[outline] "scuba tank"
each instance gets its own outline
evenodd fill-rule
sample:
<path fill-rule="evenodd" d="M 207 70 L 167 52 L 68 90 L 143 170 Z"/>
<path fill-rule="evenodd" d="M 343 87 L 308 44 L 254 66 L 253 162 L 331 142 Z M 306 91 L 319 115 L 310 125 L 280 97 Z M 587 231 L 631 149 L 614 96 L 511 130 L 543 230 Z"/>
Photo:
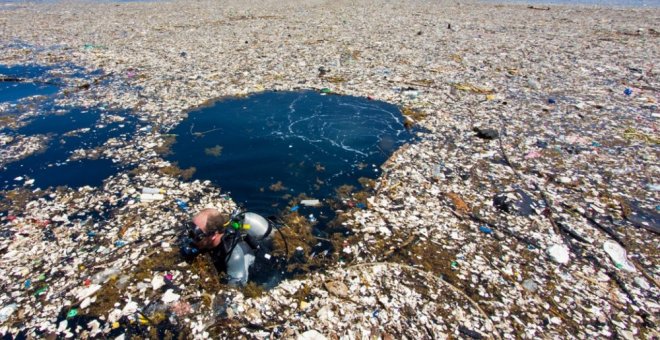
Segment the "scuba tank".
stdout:
<path fill-rule="evenodd" d="M 243 226 L 249 226 L 247 233 L 250 237 L 260 239 L 269 239 L 271 236 L 272 227 L 270 223 L 263 217 L 255 213 L 249 212 L 245 212 L 243 220 Z"/>
<path fill-rule="evenodd" d="M 248 272 L 255 260 L 255 256 L 249 245 L 245 241 L 240 241 L 229 255 L 226 264 L 226 271 L 229 278 L 228 283 L 231 285 L 240 285 L 242 286 L 246 284 L 248 280 Z"/>
<path fill-rule="evenodd" d="M 249 268 L 254 264 L 255 258 L 255 254 L 261 247 L 263 243 L 271 240 L 272 236 L 271 232 L 273 228 L 270 222 L 258 214 L 238 210 L 233 212 L 229 221 L 226 225 L 227 229 L 223 237 L 221 245 L 225 253 L 226 272 L 229 277 L 229 285 L 245 285 L 248 280 L 248 276 Z"/>

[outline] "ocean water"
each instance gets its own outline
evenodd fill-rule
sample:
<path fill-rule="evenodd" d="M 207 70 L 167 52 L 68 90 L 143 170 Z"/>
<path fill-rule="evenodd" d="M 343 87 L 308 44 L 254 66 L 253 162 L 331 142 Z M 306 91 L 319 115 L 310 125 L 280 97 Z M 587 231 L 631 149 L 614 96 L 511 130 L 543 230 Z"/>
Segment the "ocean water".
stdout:
<path fill-rule="evenodd" d="M 402 114 L 395 105 L 352 96 L 326 95 L 313 91 L 291 92 L 265 92 L 242 98 L 224 99 L 194 111 L 171 132 L 176 135 L 176 140 L 167 159 L 178 164 L 180 168 L 196 167 L 193 179 L 209 180 L 226 192 L 230 192 L 232 198 L 246 209 L 264 216 L 279 215 L 293 211 L 309 221 L 312 235 L 321 237 L 310 252 L 317 254 L 336 251 L 330 242 L 323 240 L 331 234 L 349 232 L 344 228 L 329 225 L 335 215 L 337 204 L 347 208 L 347 203 L 339 203 L 335 189 L 349 184 L 360 190 L 359 178 L 377 178 L 381 173 L 380 167 L 398 147 L 413 139 L 413 135 L 404 127 Z M 266 288 L 273 287 L 283 279 L 302 272 L 285 270 L 281 258 L 258 256 L 250 272 L 250 280 Z M 324 204 L 319 207 L 304 206 L 297 201 L 300 195 L 319 200 Z M 289 261 L 305 263 L 306 258 L 294 255 Z"/>
<path fill-rule="evenodd" d="M 101 114 L 106 112 L 101 109 L 94 109 L 84 110 L 73 108 L 59 114 L 49 114 L 36 117 L 27 125 L 14 132 L 26 136 L 37 135 L 46 135 L 50 137 L 49 141 L 44 149 L 21 160 L 7 164 L 0 171 L 0 189 L 10 189 L 22 185 L 26 180 L 34 179 L 34 187 L 44 188 L 61 186 L 78 187 L 87 185 L 99 187 L 104 179 L 118 172 L 122 167 L 107 159 L 86 159 L 74 161 L 67 160 L 73 151 L 80 148 L 85 149 L 91 149 L 102 145 L 110 138 L 130 138 L 130 133 L 135 129 L 134 122 L 130 121 L 108 124 L 98 124 Z M 14 180 L 22 176 L 23 180 Z"/>
<path fill-rule="evenodd" d="M 22 98 L 37 95 L 51 95 L 55 93 L 59 90 L 58 86 L 44 79 L 43 78 L 51 68 L 35 65 L 17 66 L 9 67 L 4 65 L 0 65 L 0 78 L 27 78 L 37 80 L 34 82 L 24 82 L 0 81 L 0 104 L 14 102 Z"/>
<path fill-rule="evenodd" d="M 196 167 L 195 179 L 210 180 L 224 190 L 231 192 L 231 197 L 247 209 L 266 216 L 275 215 L 285 209 L 291 209 L 290 200 L 301 194 L 320 200 L 332 197 L 337 187 L 347 184 L 359 188 L 358 178 L 362 177 L 375 178 L 380 175 L 380 165 L 401 145 L 411 140 L 413 136 L 403 125 L 403 118 L 398 108 L 392 104 L 356 97 L 333 95 L 323 95 L 314 91 L 294 92 L 266 92 L 243 98 L 221 100 L 210 106 L 190 112 L 189 117 L 171 132 L 177 136 L 169 160 L 178 163 L 180 168 Z M 318 219 L 323 211 L 315 208 L 304 210 L 306 216 L 313 214 Z"/>
<path fill-rule="evenodd" d="M 0 118 L 22 121 L 22 127 L 16 128 L 0 124 L 0 134 L 13 137 L 30 136 L 47 136 L 47 142 L 44 148 L 22 159 L 8 163 L 0 167 L 0 190 L 8 190 L 23 186 L 26 181 L 35 180 L 31 187 L 45 188 L 61 186 L 80 187 L 85 185 L 96 186 L 100 185 L 104 179 L 116 173 L 122 168 L 108 159 L 86 159 L 74 161 L 67 160 L 75 149 L 91 149 L 102 145 L 110 138 L 130 138 L 136 128 L 135 119 L 125 111 L 111 112 L 101 106 L 93 108 L 60 107 L 55 104 L 63 85 L 62 81 L 50 75 L 49 70 L 66 71 L 67 76 L 85 78 L 89 76 L 80 70 L 67 65 L 45 67 L 37 65 L 21 65 L 9 67 L 0 65 L 0 76 L 26 79 L 28 82 L 0 82 L 0 104 L 5 104 L 5 109 L 0 112 Z M 124 117 L 124 121 L 105 124 L 103 118 L 110 114 Z M 33 110 L 37 115 L 25 115 Z M 1 147 L 10 147 L 11 143 Z"/>

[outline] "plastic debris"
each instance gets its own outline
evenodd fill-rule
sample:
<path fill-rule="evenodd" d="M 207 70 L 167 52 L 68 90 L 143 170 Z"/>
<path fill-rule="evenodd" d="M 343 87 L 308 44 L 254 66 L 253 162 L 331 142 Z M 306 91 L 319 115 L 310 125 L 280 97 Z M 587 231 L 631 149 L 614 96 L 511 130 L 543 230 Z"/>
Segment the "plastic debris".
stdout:
<path fill-rule="evenodd" d="M 480 138 L 490 140 L 495 139 L 499 137 L 499 133 L 497 130 L 490 128 L 473 127 L 473 131 L 476 132 L 476 136 Z"/>
<path fill-rule="evenodd" d="M 180 295 L 174 293 L 172 289 L 168 289 L 163 295 L 161 299 L 163 302 L 164 303 L 169 303 L 174 302 L 179 300 L 180 296 Z"/>
<path fill-rule="evenodd" d="M 495 92 L 491 89 L 487 89 L 487 88 L 474 85 L 467 83 L 460 83 L 456 84 L 452 84 L 454 85 L 452 86 L 458 90 L 481 94 L 491 94 Z"/>
<path fill-rule="evenodd" d="M 164 195 L 159 193 L 142 193 L 140 196 L 140 201 L 143 202 L 151 202 L 155 201 L 162 200 L 164 199 Z"/>
<path fill-rule="evenodd" d="M 83 300 L 80 304 L 80 308 L 84 310 L 85 309 L 91 305 L 91 298 L 88 297 L 84 299 Z"/>
<path fill-rule="evenodd" d="M 660 191 L 660 184 L 652 183 L 650 183 L 646 185 L 646 188 L 651 191 Z"/>
<path fill-rule="evenodd" d="M 147 187 L 145 187 L 142 189 L 142 193 L 145 194 L 164 194 L 166 191 L 163 189 Z"/>
<path fill-rule="evenodd" d="M 569 250 L 565 245 L 561 244 L 556 244 L 551 246 L 547 249 L 547 253 L 551 260 L 552 260 L 560 264 L 565 264 L 569 262 Z"/>
<path fill-rule="evenodd" d="M 77 291 L 76 296 L 77 299 L 80 300 L 93 295 L 94 294 L 103 287 L 99 284 L 92 284 L 87 287 L 83 289 Z"/>
<path fill-rule="evenodd" d="M 8 305 L 7 305 L 0 309 L 0 324 L 1 324 L 8 320 L 11 315 L 16 311 L 18 307 L 17 304 L 13 303 Z"/>
<path fill-rule="evenodd" d="M 175 201 L 181 210 L 188 212 L 189 210 L 187 203 L 180 199 L 175 199 Z"/>
<path fill-rule="evenodd" d="M 534 292 L 538 289 L 538 286 L 535 281 L 531 280 L 532 279 L 528 279 L 524 281 L 523 281 L 522 285 L 527 291 Z"/>
<path fill-rule="evenodd" d="M 97 284 L 101 284 L 112 278 L 117 276 L 120 272 L 120 270 L 116 268 L 108 268 L 95 274 L 91 277 L 91 279 L 92 283 Z"/>
<path fill-rule="evenodd" d="M 610 257 L 613 262 L 617 268 L 632 272 L 636 271 L 635 267 L 628 259 L 626 250 L 617 243 L 613 241 L 607 241 L 603 244 L 603 248 Z"/>
<path fill-rule="evenodd" d="M 316 207 L 321 205 L 321 202 L 317 199 L 308 199 L 304 200 L 302 200 L 301 199 L 300 204 L 306 206 L 311 206 Z M 293 209 L 292 211 L 294 211 Z"/>
<path fill-rule="evenodd" d="M 68 311 L 70 312 L 68 312 L 66 317 L 68 318 L 72 318 L 78 315 L 78 310 L 75 308 L 72 309 Z"/>
<path fill-rule="evenodd" d="M 484 233 L 487 234 L 492 234 L 492 229 L 487 226 L 479 226 L 479 230 Z"/>
<path fill-rule="evenodd" d="M 645 290 L 647 290 L 651 289 L 651 287 L 650 285 L 644 278 L 640 277 L 635 277 L 634 280 L 635 284 L 639 287 Z"/>
<path fill-rule="evenodd" d="M 298 336 L 297 340 L 326 340 L 327 338 L 321 334 L 321 333 L 315 330 L 308 330 L 303 333 L 299 336 Z"/>

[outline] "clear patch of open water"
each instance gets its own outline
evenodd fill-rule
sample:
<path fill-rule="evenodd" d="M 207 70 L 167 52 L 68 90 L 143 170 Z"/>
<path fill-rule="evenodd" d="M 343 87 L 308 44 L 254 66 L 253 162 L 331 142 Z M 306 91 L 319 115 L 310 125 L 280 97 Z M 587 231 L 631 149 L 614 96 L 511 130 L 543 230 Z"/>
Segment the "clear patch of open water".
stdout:
<path fill-rule="evenodd" d="M 99 186 L 104 179 L 119 171 L 120 167 L 108 159 L 85 159 L 74 161 L 67 160 L 75 149 L 89 149 L 100 146 L 110 138 L 130 138 L 130 133 L 135 130 L 135 120 L 125 112 L 110 112 L 102 107 L 84 109 L 72 107 L 58 107 L 54 102 L 63 83 L 51 74 L 65 70 L 68 77 L 89 77 L 80 69 L 73 68 L 69 65 L 47 67 L 35 65 L 20 65 L 9 67 L 0 65 L 0 75 L 6 79 L 15 77 L 21 81 L 8 81 L 0 82 L 0 104 L 6 103 L 4 112 L 0 111 L 0 117 L 16 119 L 27 123 L 16 129 L 8 126 L 0 126 L 0 134 L 13 137 L 42 135 L 48 137 L 48 141 L 43 149 L 24 158 L 4 165 L 0 169 L 0 190 L 6 190 L 21 186 L 29 179 L 34 179 L 33 187 L 43 188 L 61 186 L 78 187 L 86 185 Z M 123 117 L 125 121 L 106 124 L 102 123 L 102 117 L 110 113 Z M 32 110 L 38 114 L 25 116 L 25 112 Z M 30 100 L 38 95 L 44 97 L 39 100 Z"/>
<path fill-rule="evenodd" d="M 222 99 L 209 106 L 195 110 L 170 133 L 177 135 L 168 160 L 176 162 L 180 168 L 197 168 L 192 178 L 209 181 L 231 193 L 231 197 L 247 210 L 266 216 L 295 211 L 309 220 L 314 236 L 325 238 L 331 233 L 344 231 L 327 225 L 336 215 L 329 201 L 337 197 L 336 189 L 347 184 L 360 189 L 359 179 L 363 177 L 374 179 L 380 175 L 380 167 L 397 148 L 413 139 L 413 134 L 404 127 L 402 114 L 397 106 L 388 103 L 350 96 L 326 95 L 313 91 L 291 92 L 265 92 L 242 98 Z M 250 280 L 266 288 L 274 287 L 278 282 L 294 273 L 281 270 L 281 259 L 258 257 L 250 272 Z M 327 251 L 335 251 L 330 242 L 320 240 L 311 252 L 318 254 Z M 300 204 L 300 195 L 321 201 L 322 205 L 318 207 Z M 307 261 L 294 256 L 293 261 Z"/>
<path fill-rule="evenodd" d="M 194 178 L 211 181 L 225 190 L 231 192 L 231 196 L 249 210 L 265 216 L 275 214 L 286 208 L 291 198 L 303 194 L 311 198 L 323 200 L 333 195 L 336 187 L 347 184 L 359 187 L 358 179 L 362 177 L 373 178 L 379 177 L 380 165 L 400 146 L 414 137 L 403 125 L 403 118 L 398 108 L 392 104 L 356 97 L 321 94 L 313 91 L 296 92 L 265 92 L 247 97 L 221 100 L 210 106 L 190 112 L 189 117 L 171 132 L 178 135 L 169 160 L 177 162 L 180 168 L 196 167 Z"/>

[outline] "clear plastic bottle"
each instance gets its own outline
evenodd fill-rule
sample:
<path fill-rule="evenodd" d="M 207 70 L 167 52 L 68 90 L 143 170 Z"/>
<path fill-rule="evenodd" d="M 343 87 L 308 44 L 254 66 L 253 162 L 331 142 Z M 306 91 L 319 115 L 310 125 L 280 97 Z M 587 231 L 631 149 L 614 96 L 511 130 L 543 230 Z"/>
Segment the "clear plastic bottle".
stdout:
<path fill-rule="evenodd" d="M 142 193 L 145 194 L 164 194 L 166 190 L 157 188 L 144 187 L 142 190 Z"/>
<path fill-rule="evenodd" d="M 104 283 L 111 278 L 111 277 L 116 276 L 120 273 L 120 270 L 116 268 L 109 268 L 97 273 L 91 277 L 91 281 L 95 284 L 102 284 Z"/>
<path fill-rule="evenodd" d="M 0 309 L 0 324 L 1 324 L 8 320 L 11 315 L 17 310 L 17 304 L 13 303 L 8 305 L 7 305 Z"/>

